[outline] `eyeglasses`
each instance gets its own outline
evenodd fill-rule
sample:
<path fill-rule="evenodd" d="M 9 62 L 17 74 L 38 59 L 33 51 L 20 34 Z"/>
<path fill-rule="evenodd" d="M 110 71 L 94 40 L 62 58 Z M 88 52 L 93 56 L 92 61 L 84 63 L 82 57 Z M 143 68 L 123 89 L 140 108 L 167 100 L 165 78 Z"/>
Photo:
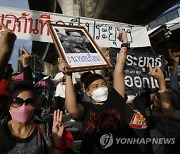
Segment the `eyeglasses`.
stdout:
<path fill-rule="evenodd" d="M 14 97 L 11 104 L 12 107 L 16 108 L 22 106 L 25 102 L 25 105 L 30 104 L 34 105 L 33 104 L 35 103 L 35 99 L 33 98 L 29 98 L 25 100 L 23 100 L 23 99 L 18 97 Z"/>

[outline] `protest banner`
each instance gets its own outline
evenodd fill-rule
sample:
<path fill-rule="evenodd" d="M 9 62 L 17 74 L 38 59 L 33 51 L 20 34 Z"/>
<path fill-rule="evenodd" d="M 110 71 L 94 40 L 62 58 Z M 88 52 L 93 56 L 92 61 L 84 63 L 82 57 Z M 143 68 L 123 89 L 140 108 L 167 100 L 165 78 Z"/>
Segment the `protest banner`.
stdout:
<path fill-rule="evenodd" d="M 85 27 L 92 37 L 97 44 L 101 47 L 120 47 L 120 43 L 121 44 L 117 38 L 118 33 L 117 26 L 127 32 L 128 40 L 132 47 L 140 47 L 151 46 L 150 43 L 147 30 L 145 26 L 134 25 L 123 23 L 109 21 L 90 18 L 80 17 L 68 16 L 60 14 L 47 12 L 38 11 L 21 9 L 5 7 L 0 6 L 0 21 L 9 29 L 13 32 L 15 32 L 19 40 L 20 39 L 31 40 L 35 41 L 46 42 L 53 42 L 47 24 L 50 22 L 54 24 L 70 25 L 81 26 Z M 2 26 L 0 24 L 0 30 L 2 30 Z"/>
<path fill-rule="evenodd" d="M 137 48 L 137 53 L 128 53 L 126 60 L 126 63 L 124 73 L 125 77 L 126 93 L 129 94 L 140 93 L 144 92 L 147 87 L 151 89 L 153 89 L 158 88 L 158 84 L 156 79 L 149 75 L 149 69 L 148 65 L 151 64 L 152 67 L 159 66 L 164 72 L 165 70 L 165 61 L 164 56 L 150 53 L 139 53 Z M 114 65 L 116 61 L 117 55 L 119 51 L 118 49 L 114 50 L 109 49 L 111 50 L 109 50 L 111 64 Z"/>

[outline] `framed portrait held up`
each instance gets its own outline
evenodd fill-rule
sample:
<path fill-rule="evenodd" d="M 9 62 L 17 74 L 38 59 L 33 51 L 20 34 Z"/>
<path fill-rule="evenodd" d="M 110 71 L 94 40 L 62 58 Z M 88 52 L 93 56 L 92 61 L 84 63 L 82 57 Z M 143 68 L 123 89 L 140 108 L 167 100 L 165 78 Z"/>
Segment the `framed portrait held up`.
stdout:
<path fill-rule="evenodd" d="M 75 72 L 82 71 L 99 69 L 103 69 L 112 67 L 109 61 L 108 61 L 99 47 L 85 28 L 81 26 L 77 26 L 65 25 L 55 24 L 49 23 L 48 26 L 50 30 L 51 35 L 56 48 L 59 55 L 60 56 L 66 61 L 68 65 L 67 72 Z"/>

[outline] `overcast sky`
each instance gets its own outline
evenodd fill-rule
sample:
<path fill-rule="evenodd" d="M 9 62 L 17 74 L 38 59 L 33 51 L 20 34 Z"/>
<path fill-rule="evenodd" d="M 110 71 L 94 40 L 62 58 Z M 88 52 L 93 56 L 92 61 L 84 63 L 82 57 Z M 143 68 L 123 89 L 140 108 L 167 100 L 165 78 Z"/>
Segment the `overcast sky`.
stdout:
<path fill-rule="evenodd" d="M 23 45 L 26 47 L 28 51 L 31 51 L 31 43 L 32 45 L 31 41 L 21 40 L 16 40 L 13 52 L 11 58 L 9 62 L 10 63 L 12 64 L 15 71 L 17 70 L 17 61 L 18 49 L 21 48 L 22 44 Z M 29 9 L 28 6 L 28 0 L 0 0 L 0 6 L 12 7 L 17 8 Z"/>

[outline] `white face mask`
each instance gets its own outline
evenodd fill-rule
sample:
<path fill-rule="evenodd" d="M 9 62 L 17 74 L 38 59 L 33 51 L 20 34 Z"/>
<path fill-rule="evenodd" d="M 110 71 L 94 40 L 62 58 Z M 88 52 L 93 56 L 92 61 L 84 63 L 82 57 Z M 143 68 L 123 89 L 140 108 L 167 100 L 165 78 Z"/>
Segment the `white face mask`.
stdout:
<path fill-rule="evenodd" d="M 95 90 L 91 93 L 93 95 L 91 96 L 94 101 L 98 102 L 102 102 L 107 100 L 108 94 L 108 88 L 106 87 L 101 87 Z"/>

